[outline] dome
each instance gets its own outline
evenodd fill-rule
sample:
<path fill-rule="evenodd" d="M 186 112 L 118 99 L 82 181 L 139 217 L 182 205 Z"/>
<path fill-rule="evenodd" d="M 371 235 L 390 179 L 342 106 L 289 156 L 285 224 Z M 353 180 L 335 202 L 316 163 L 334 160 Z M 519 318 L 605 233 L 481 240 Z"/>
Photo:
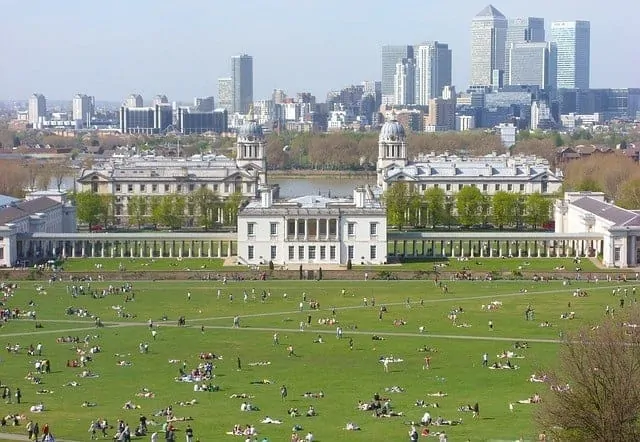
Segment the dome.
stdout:
<path fill-rule="evenodd" d="M 251 141 L 255 139 L 263 139 L 263 130 L 261 125 L 254 121 L 249 121 L 240 127 L 238 131 L 238 138 L 242 138 Z"/>
<path fill-rule="evenodd" d="M 405 130 L 403 126 L 399 122 L 395 120 L 391 120 L 384 123 L 381 129 L 379 137 L 379 141 L 403 141 L 405 138 Z"/>

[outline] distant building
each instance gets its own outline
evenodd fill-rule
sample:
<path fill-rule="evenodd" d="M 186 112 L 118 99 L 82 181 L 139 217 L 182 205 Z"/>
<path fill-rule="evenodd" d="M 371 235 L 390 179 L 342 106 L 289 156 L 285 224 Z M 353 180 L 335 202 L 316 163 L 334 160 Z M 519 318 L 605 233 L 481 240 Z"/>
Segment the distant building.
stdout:
<path fill-rule="evenodd" d="M 396 64 L 396 72 L 394 78 L 394 105 L 402 105 L 415 104 L 415 64 L 413 59 L 404 59 Z"/>
<path fill-rule="evenodd" d="M 505 49 L 506 47 L 505 72 L 505 84 L 513 84 L 510 79 L 510 73 L 509 69 L 511 56 L 510 51 L 512 44 L 535 43 L 545 42 L 545 27 L 544 18 L 528 17 L 513 18 L 508 20 Z"/>
<path fill-rule="evenodd" d="M 133 94 L 129 95 L 125 102 L 124 106 L 131 108 L 142 107 L 143 105 L 143 98 L 141 95 L 137 94 Z"/>
<path fill-rule="evenodd" d="M 538 42 L 526 42 L 524 43 L 513 43 L 508 49 L 509 56 L 508 75 L 510 85 L 534 85 L 545 90 L 554 90 L 557 83 L 557 53 L 555 43 Z"/>
<path fill-rule="evenodd" d="M 168 130 L 173 124 L 173 110 L 171 104 L 158 104 L 148 107 L 134 107 L 122 106 L 120 109 L 120 132 L 124 134 L 159 134 Z"/>
<path fill-rule="evenodd" d="M 88 127 L 91 123 L 93 117 L 94 109 L 94 101 L 93 97 L 88 96 L 84 94 L 76 94 L 73 99 L 72 104 L 72 112 L 74 121 L 80 121 L 83 127 Z"/>
<path fill-rule="evenodd" d="M 185 134 L 199 134 L 208 132 L 219 133 L 217 134 L 228 132 L 228 114 L 226 109 L 218 109 L 210 112 L 206 111 L 193 110 L 183 107 L 179 107 L 177 115 L 177 128 L 180 133 Z"/>
<path fill-rule="evenodd" d="M 551 111 L 549 107 L 546 102 L 542 101 L 533 101 L 531 109 L 531 116 L 530 129 L 535 131 L 539 129 L 544 130 L 551 129 L 555 127 L 555 123 L 551 115 Z"/>
<path fill-rule="evenodd" d="M 516 143 L 517 128 L 514 124 L 508 123 L 502 123 L 496 126 L 497 131 L 498 130 L 503 146 L 508 149 L 512 148 Z"/>
<path fill-rule="evenodd" d="M 47 114 L 47 108 L 46 99 L 44 95 L 39 93 L 33 93 L 29 99 L 28 108 L 28 122 L 34 126 L 34 128 L 37 128 L 41 121 L 45 119 Z"/>
<path fill-rule="evenodd" d="M 233 99 L 233 82 L 232 78 L 226 77 L 228 78 L 218 78 L 218 107 L 225 109 L 230 113 L 234 113 L 233 106 L 234 106 Z"/>
<path fill-rule="evenodd" d="M 215 101 L 213 95 L 208 97 L 195 97 L 193 106 L 195 111 L 204 112 L 213 112 L 215 108 Z"/>
<path fill-rule="evenodd" d="M 232 57 L 231 69 L 233 108 L 230 112 L 237 112 L 243 114 L 247 114 L 253 101 L 253 58 L 245 54 L 241 54 Z"/>
<path fill-rule="evenodd" d="M 353 199 L 318 196 L 304 196 L 275 202 L 270 188 L 264 187 L 260 191 L 260 198 L 251 202 L 240 210 L 238 217 L 238 264 L 249 265 L 264 265 L 270 262 L 280 266 L 314 265 L 319 267 L 334 265 L 346 265 L 350 260 L 353 265 L 378 265 L 387 263 L 387 228 L 386 211 L 384 207 L 367 188 L 360 187 L 355 190 Z"/>
<path fill-rule="evenodd" d="M 454 130 L 455 128 L 455 123 L 456 101 L 455 96 L 451 99 L 435 98 L 430 100 L 428 114 L 425 119 L 425 131 L 430 132 L 436 132 Z"/>
<path fill-rule="evenodd" d="M 65 192 L 47 191 L 29 193 L 24 201 L 12 203 L 0 209 L 0 267 L 13 267 L 19 264 L 20 259 L 24 265 L 28 266 L 34 261 L 41 261 L 45 259 L 61 256 L 60 246 L 54 241 L 31 241 L 30 235 L 37 232 L 56 233 L 73 233 L 77 232 L 75 207 L 68 201 Z"/>
<path fill-rule="evenodd" d="M 164 105 L 169 104 L 169 101 L 167 96 L 163 94 L 159 94 L 155 96 L 152 103 L 154 106 L 157 105 Z"/>
<path fill-rule="evenodd" d="M 475 129 L 475 117 L 468 115 L 457 115 L 456 118 L 456 125 L 455 129 L 458 131 L 465 131 Z"/>
<path fill-rule="evenodd" d="M 473 18 L 471 26 L 471 85 L 479 85 L 483 86 L 494 85 L 494 70 L 500 71 L 504 72 L 505 68 L 506 39 L 507 29 L 507 21 L 504 15 L 490 4 Z"/>
<path fill-rule="evenodd" d="M 395 102 L 395 79 L 397 64 L 405 60 L 414 58 L 414 48 L 410 45 L 383 45 L 381 51 L 381 70 L 382 74 L 381 89 L 381 96 L 382 104 L 400 104 Z"/>
<path fill-rule="evenodd" d="M 415 70 L 416 90 L 415 94 L 416 104 L 428 106 L 430 99 L 440 97 L 445 86 L 452 84 L 452 53 L 447 44 L 436 42 L 424 42 L 415 48 Z"/>
<path fill-rule="evenodd" d="M 590 22 L 586 21 L 563 21 L 559 22 L 552 22 L 551 27 L 551 41 L 555 43 L 557 47 L 557 88 L 569 88 L 588 89 L 590 84 Z"/>

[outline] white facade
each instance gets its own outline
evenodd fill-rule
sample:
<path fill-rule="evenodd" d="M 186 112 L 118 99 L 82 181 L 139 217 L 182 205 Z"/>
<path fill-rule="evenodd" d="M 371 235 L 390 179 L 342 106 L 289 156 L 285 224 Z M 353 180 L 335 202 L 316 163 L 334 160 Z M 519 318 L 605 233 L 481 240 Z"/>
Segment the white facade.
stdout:
<path fill-rule="evenodd" d="M 555 43 L 557 48 L 557 88 L 569 88 L 588 89 L 590 82 L 590 22 L 586 21 L 562 21 L 551 23 L 551 41 Z"/>
<path fill-rule="evenodd" d="M 320 266 L 345 265 L 350 259 L 353 265 L 378 265 L 387 263 L 387 235 L 386 210 L 374 196 L 370 190 L 362 187 L 355 190 L 353 199 L 341 199 L 318 196 L 307 196 L 274 202 L 271 189 L 262 187 L 260 199 L 252 201 L 241 210 L 238 216 L 238 262 L 242 264 L 255 265 L 266 264 L 270 261 L 278 265 L 315 265 Z"/>
<path fill-rule="evenodd" d="M 37 128 L 40 122 L 46 118 L 46 99 L 44 95 L 39 93 L 35 93 L 29 98 L 28 109 L 28 122 L 33 125 Z"/>
<path fill-rule="evenodd" d="M 328 131 L 337 131 L 346 129 L 349 126 L 356 120 L 355 116 L 349 108 L 348 110 L 344 110 L 330 111 L 328 121 Z"/>
<path fill-rule="evenodd" d="M 555 206 L 555 226 L 556 233 L 577 233 L 581 234 L 593 233 L 602 235 L 602 241 L 592 241 L 586 245 L 586 249 L 592 251 L 592 255 L 601 255 L 603 264 L 607 267 L 636 267 L 640 262 L 640 215 L 635 211 L 623 209 L 605 201 L 604 194 L 599 192 L 567 192 L 562 200 L 558 200 Z M 583 243 L 580 247 L 585 248 Z"/>
<path fill-rule="evenodd" d="M 456 118 L 456 131 L 465 131 L 475 129 L 475 117 L 467 115 L 457 115 Z"/>
<path fill-rule="evenodd" d="M 35 233 L 72 233 L 76 231 L 76 214 L 75 207 L 68 202 L 63 192 L 47 191 L 45 192 L 35 192 L 27 196 L 25 200 L 0 209 L 0 267 L 11 267 L 16 265 L 18 256 L 27 255 L 32 256 L 37 259 L 41 259 L 51 255 L 51 251 L 39 243 L 30 241 L 29 235 Z"/>
<path fill-rule="evenodd" d="M 394 103 L 396 105 L 402 105 L 415 104 L 415 64 L 413 59 L 403 59 L 402 61 L 396 64 L 396 72 L 394 78 L 394 92 L 395 96 Z"/>
<path fill-rule="evenodd" d="M 509 85 L 534 85 L 538 86 L 542 89 L 555 89 L 557 81 L 557 51 L 555 43 L 537 42 L 527 42 L 523 43 L 514 43 L 507 49 L 509 62 L 507 68 Z"/>
<path fill-rule="evenodd" d="M 465 186 L 476 186 L 485 194 L 492 195 L 499 191 L 515 192 L 527 195 L 538 192 L 544 195 L 550 195 L 560 190 L 562 183 L 561 171 L 552 172 L 547 160 L 533 156 L 514 156 L 493 154 L 479 157 L 460 157 L 453 155 L 423 155 L 412 161 L 408 161 L 405 131 L 402 125 L 396 121 L 388 121 L 382 127 L 379 139 L 379 150 L 377 166 L 377 185 L 385 192 L 391 183 L 402 182 L 413 185 L 421 192 L 431 187 L 438 187 L 444 190 L 447 195 L 454 195 Z"/>
<path fill-rule="evenodd" d="M 517 128 L 514 124 L 508 123 L 502 123 L 495 127 L 498 130 L 503 146 L 508 149 L 515 145 L 516 141 Z"/>
<path fill-rule="evenodd" d="M 426 42 L 417 46 L 416 51 L 416 65 L 415 69 L 416 85 L 415 99 L 417 104 L 426 106 L 432 98 L 436 98 L 440 97 L 445 86 L 451 85 L 452 77 L 452 54 L 447 44 L 436 42 Z"/>
<path fill-rule="evenodd" d="M 76 94 L 73 99 L 72 106 L 72 113 L 74 121 L 81 121 L 83 126 L 87 127 L 91 122 L 93 115 L 93 98 L 84 94 Z"/>
<path fill-rule="evenodd" d="M 551 121 L 551 113 L 549 108 L 545 101 L 534 101 L 531 106 L 531 113 L 530 130 L 537 130 L 539 126 L 542 121 Z"/>
<path fill-rule="evenodd" d="M 507 21 L 503 14 L 491 5 L 489 5 L 474 17 L 471 26 L 471 71 L 470 84 L 473 86 L 488 86 L 493 84 L 493 74 L 495 70 L 504 72 L 505 68 L 506 50 L 505 51 L 507 27 Z"/>

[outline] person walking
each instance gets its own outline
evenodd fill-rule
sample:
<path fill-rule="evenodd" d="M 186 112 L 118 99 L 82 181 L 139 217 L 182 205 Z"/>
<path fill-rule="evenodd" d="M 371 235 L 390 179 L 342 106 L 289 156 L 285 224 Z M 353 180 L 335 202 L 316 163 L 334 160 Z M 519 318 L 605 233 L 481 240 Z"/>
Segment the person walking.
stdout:
<path fill-rule="evenodd" d="M 193 430 L 190 425 L 188 425 L 185 431 L 186 441 L 187 442 L 193 442 Z"/>
<path fill-rule="evenodd" d="M 282 400 L 285 400 L 287 396 L 288 393 L 286 385 L 282 385 L 281 390 L 280 388 L 281 396 Z"/>
<path fill-rule="evenodd" d="M 353 340 L 351 337 L 349 340 L 349 346 L 350 350 L 353 350 Z"/>
<path fill-rule="evenodd" d="M 18 405 L 19 403 L 20 405 L 22 396 L 20 388 L 16 388 L 16 389 L 15 395 L 16 399 Z"/>
<path fill-rule="evenodd" d="M 389 365 L 389 361 L 386 357 L 384 360 L 383 358 L 383 364 L 384 372 L 387 373 L 389 372 L 388 363 Z"/>
<path fill-rule="evenodd" d="M 237 358 L 237 370 L 240 371 L 241 371 L 241 366 L 242 368 L 241 361 L 241 360 L 239 356 Z"/>
<path fill-rule="evenodd" d="M 274 332 L 273 339 L 273 343 L 274 345 L 278 345 L 279 343 L 279 339 L 277 331 L 275 334 Z"/>
<path fill-rule="evenodd" d="M 50 429 L 47 423 L 45 423 L 42 429 L 42 435 L 43 433 L 42 442 L 46 441 L 45 440 L 49 435 Z"/>
<path fill-rule="evenodd" d="M 479 406 L 478 402 L 476 402 L 473 408 L 473 418 L 479 418 Z"/>
<path fill-rule="evenodd" d="M 427 370 L 430 369 L 430 357 L 428 356 L 427 355 L 424 359 L 424 361 L 423 370 Z"/>
<path fill-rule="evenodd" d="M 487 367 L 488 365 L 488 354 L 485 352 L 482 356 L 482 365 L 483 367 Z"/>
<path fill-rule="evenodd" d="M 28 438 L 31 442 L 33 435 L 33 429 L 34 425 L 32 421 L 31 420 L 27 423 L 26 428 L 26 429 L 28 436 Z"/>
<path fill-rule="evenodd" d="M 34 441 L 38 441 L 39 434 L 40 430 L 39 428 L 39 424 L 36 422 L 33 426 L 33 439 Z"/>

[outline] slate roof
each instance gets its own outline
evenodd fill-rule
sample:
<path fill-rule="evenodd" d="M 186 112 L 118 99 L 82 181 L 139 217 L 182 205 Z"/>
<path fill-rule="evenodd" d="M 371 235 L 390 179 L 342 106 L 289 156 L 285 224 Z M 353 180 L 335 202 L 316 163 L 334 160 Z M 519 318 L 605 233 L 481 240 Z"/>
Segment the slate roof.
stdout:
<path fill-rule="evenodd" d="M 582 197 L 571 204 L 575 206 L 591 213 L 613 223 L 617 226 L 636 226 L 640 225 L 640 216 L 633 211 L 621 208 L 609 203 L 604 202 L 588 197 Z"/>
<path fill-rule="evenodd" d="M 61 203 L 47 197 L 41 197 L 32 200 L 24 201 L 0 209 L 0 226 L 10 223 L 31 215 L 45 211 Z"/>

